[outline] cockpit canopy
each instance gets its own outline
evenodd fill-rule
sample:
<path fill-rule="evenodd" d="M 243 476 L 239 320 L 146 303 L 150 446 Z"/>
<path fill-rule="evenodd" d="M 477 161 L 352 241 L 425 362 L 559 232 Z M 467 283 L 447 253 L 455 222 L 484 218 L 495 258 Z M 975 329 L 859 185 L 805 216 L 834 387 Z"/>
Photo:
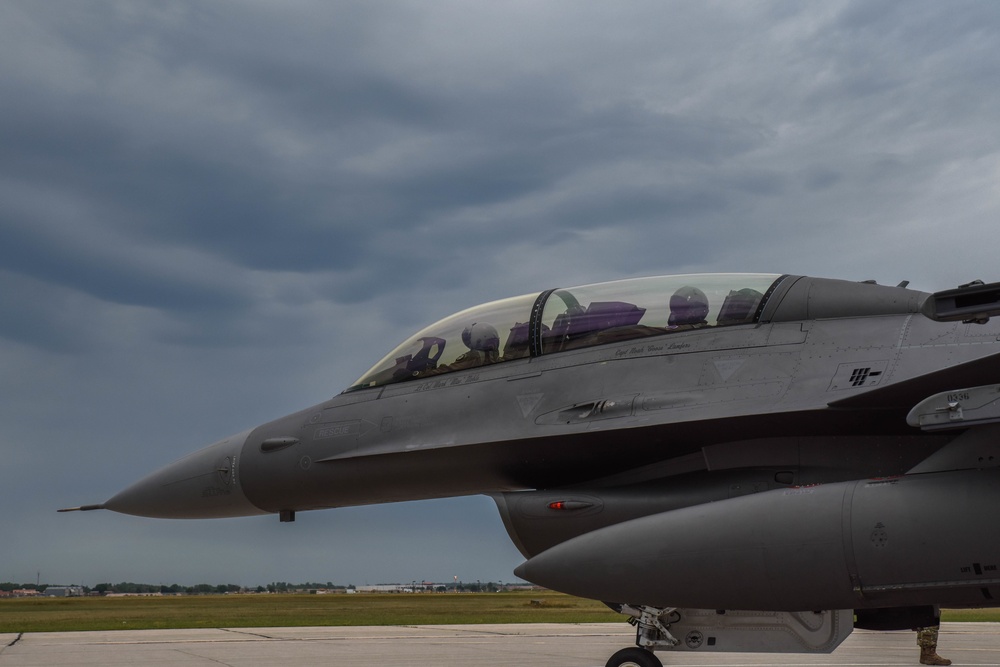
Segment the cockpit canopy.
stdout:
<path fill-rule="evenodd" d="M 378 386 L 551 353 L 698 328 L 752 323 L 758 321 L 765 296 L 781 276 L 774 274 L 697 274 L 631 279 L 542 292 L 495 301 L 459 312 L 424 328 L 393 350 L 361 377 L 348 391 Z"/>

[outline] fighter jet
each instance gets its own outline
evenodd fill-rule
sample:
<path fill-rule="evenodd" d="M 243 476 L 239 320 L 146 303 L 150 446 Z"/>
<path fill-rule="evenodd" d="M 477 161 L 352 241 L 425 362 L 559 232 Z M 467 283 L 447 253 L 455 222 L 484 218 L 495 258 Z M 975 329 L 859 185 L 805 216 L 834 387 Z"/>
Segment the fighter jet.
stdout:
<path fill-rule="evenodd" d="M 1000 313 L 1000 284 L 976 282 L 932 294 L 897 286 L 779 274 L 708 274 L 651 277 L 556 289 L 501 300 L 458 312 L 414 334 L 338 395 L 317 405 L 224 439 L 147 476 L 100 505 L 83 506 L 148 517 L 207 518 L 274 513 L 287 523 L 304 510 L 486 493 L 495 500 L 510 537 L 526 559 L 515 574 L 552 589 L 605 602 L 636 625 L 636 645 L 614 654 L 607 665 L 660 666 L 654 651 L 831 652 L 856 628 L 907 629 L 932 623 L 940 604 L 955 608 L 1000 606 L 1000 327 L 989 318 Z"/>

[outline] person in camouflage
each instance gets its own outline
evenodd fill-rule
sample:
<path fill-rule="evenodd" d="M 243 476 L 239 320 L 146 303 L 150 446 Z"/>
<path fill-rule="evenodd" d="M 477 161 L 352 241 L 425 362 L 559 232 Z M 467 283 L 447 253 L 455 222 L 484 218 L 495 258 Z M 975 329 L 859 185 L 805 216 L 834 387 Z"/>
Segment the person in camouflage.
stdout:
<path fill-rule="evenodd" d="M 920 663 L 926 665 L 939 665 L 946 666 L 952 664 L 951 660 L 945 659 L 938 655 L 936 651 L 937 647 L 939 631 L 939 623 L 926 627 L 916 628 L 917 636 L 917 643 L 920 648 Z"/>

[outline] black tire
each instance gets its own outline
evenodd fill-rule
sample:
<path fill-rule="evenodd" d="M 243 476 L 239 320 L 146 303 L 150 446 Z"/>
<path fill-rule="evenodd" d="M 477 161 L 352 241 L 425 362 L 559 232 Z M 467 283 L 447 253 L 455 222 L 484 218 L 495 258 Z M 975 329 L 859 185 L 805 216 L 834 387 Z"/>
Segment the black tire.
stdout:
<path fill-rule="evenodd" d="M 621 650 L 615 653 L 606 663 L 606 667 L 663 667 L 661 661 L 651 652 L 641 648 L 635 647 L 629 647 Z"/>

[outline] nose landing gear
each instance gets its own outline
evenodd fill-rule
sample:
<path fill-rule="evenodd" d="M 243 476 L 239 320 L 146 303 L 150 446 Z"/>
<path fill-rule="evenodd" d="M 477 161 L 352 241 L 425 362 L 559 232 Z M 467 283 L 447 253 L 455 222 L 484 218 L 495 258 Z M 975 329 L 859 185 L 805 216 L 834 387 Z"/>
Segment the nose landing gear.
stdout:
<path fill-rule="evenodd" d="M 606 667 L 662 667 L 662 663 L 652 652 L 657 649 L 668 649 L 676 646 L 680 643 L 667 629 L 670 624 L 679 620 L 675 608 L 661 608 L 646 606 L 633 606 L 626 604 L 608 604 L 615 610 L 630 617 L 627 622 L 636 627 L 636 646 L 620 650 L 613 655 L 606 664 Z"/>

